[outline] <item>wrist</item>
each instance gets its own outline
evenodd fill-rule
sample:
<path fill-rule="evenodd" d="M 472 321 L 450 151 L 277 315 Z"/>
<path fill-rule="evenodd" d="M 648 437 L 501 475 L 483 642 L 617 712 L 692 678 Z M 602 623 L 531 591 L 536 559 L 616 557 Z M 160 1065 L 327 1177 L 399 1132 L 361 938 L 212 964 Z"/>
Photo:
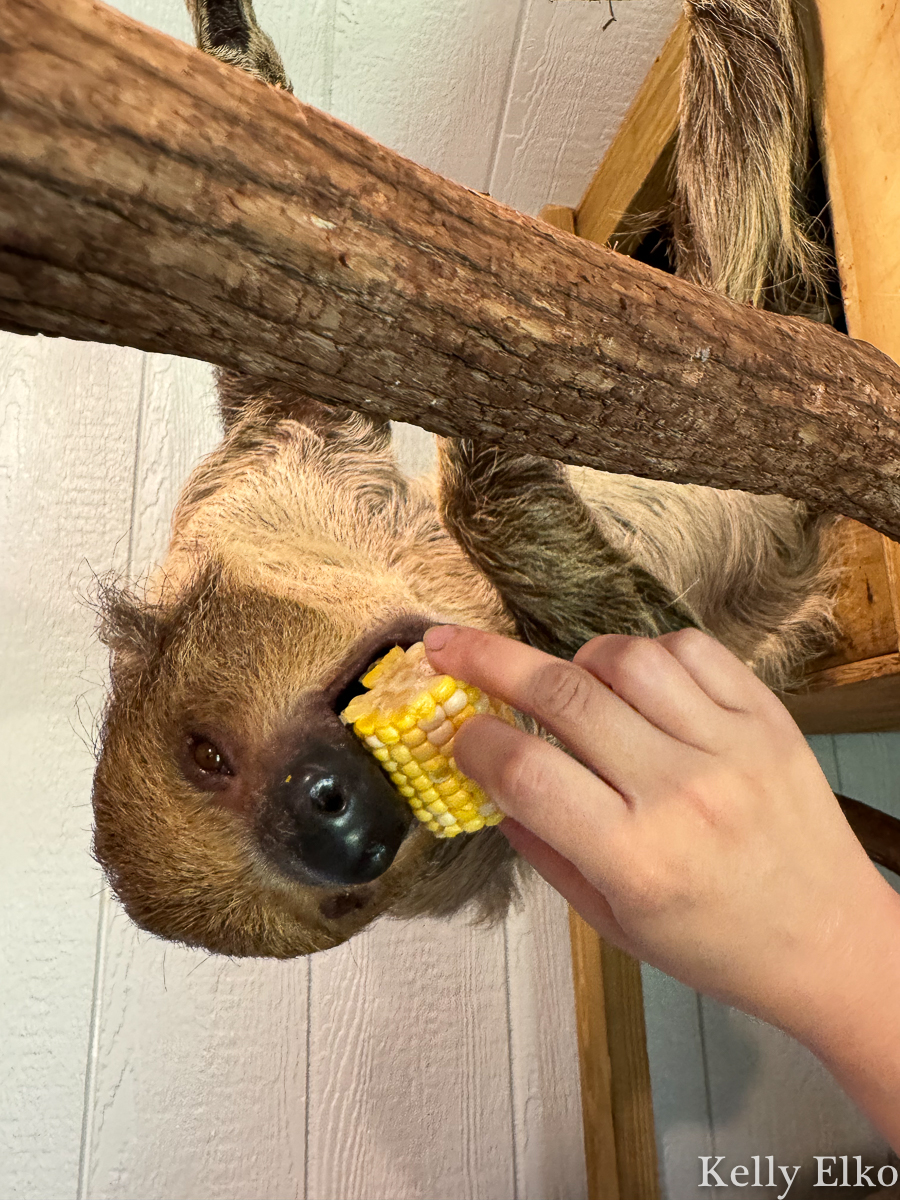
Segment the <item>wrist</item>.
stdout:
<path fill-rule="evenodd" d="M 785 1019 L 776 1023 L 809 1048 L 896 1148 L 900 1148 L 900 897 L 872 867 L 872 879 L 854 900 L 849 920 L 835 931 L 819 962 L 808 966 L 803 985 L 785 1007 Z"/>

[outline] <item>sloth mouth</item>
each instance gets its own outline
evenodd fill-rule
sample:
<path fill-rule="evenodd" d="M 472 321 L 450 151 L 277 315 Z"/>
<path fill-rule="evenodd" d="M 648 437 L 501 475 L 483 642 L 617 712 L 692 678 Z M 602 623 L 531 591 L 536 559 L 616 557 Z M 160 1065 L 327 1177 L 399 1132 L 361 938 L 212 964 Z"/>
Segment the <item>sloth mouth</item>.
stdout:
<path fill-rule="evenodd" d="M 440 618 L 429 618 L 421 614 L 406 614 L 371 632 L 355 647 L 338 669 L 332 680 L 323 690 L 325 701 L 335 714 L 339 716 L 353 698 L 368 690 L 359 681 L 373 663 L 395 646 L 399 646 L 405 650 L 421 640 L 426 629 L 439 622 Z"/>

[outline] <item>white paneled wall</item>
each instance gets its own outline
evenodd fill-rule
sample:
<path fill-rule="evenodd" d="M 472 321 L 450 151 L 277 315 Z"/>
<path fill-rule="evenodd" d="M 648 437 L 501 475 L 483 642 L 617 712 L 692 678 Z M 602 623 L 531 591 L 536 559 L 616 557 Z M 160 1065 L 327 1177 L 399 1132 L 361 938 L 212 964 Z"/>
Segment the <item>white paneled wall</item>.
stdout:
<path fill-rule="evenodd" d="M 306 961 L 275 963 L 220 960 L 154 941 L 134 930 L 109 897 L 89 856 L 91 745 L 102 704 L 105 655 L 94 639 L 90 599 L 97 575 L 144 572 L 164 547 L 174 499 L 190 467 L 217 439 L 209 370 L 203 365 L 106 347 L 0 334 L 0 748 L 3 762 L 0 849 L 0 1009 L 4 1033 L 0 1095 L 0 1200 L 175 1200 L 179 1198 L 445 1198 L 578 1200 L 585 1190 L 566 916 L 562 901 L 540 886 L 500 928 L 472 928 L 464 922 L 378 923 L 352 943 Z M 605 30 L 607 4 L 514 0 L 257 0 L 259 16 L 282 50 L 297 93 L 432 168 L 532 213 L 546 202 L 574 203 L 677 15 L 679 0 L 616 1 L 617 21 Z M 666 1190 L 671 1200 L 697 1195 L 697 1154 L 786 1152 L 818 1153 L 868 1152 L 873 1136 L 802 1053 L 775 1034 L 648 972 L 648 1026 Z M 847 792 L 897 806 L 890 771 L 900 760 L 897 738 L 823 740 L 823 750 Z M 119 7 L 138 19 L 187 40 L 190 26 L 178 0 L 130 0 Z M 432 455 L 428 435 L 400 426 L 396 440 L 409 470 L 423 469 Z"/>

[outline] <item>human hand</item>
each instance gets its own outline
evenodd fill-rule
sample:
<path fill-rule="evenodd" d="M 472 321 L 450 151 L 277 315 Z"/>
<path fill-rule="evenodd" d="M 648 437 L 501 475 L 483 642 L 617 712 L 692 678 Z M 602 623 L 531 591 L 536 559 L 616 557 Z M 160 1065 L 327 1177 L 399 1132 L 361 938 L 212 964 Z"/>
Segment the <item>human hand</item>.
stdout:
<path fill-rule="evenodd" d="M 786 1028 L 818 1050 L 817 1032 L 829 1024 L 828 997 L 846 1001 L 847 980 L 866 978 L 865 962 L 884 953 L 867 932 L 878 926 L 897 929 L 896 897 L 869 861 L 851 830 L 802 735 L 778 699 L 720 644 L 696 630 L 683 630 L 654 639 L 604 636 L 585 644 L 570 665 L 509 639 L 470 629 L 442 627 L 425 636 L 433 667 L 465 679 L 533 716 L 575 756 L 489 717 L 471 718 L 456 737 L 455 756 L 461 769 L 479 782 L 512 819 L 501 824 L 511 842 L 605 938 L 688 984 Z"/>

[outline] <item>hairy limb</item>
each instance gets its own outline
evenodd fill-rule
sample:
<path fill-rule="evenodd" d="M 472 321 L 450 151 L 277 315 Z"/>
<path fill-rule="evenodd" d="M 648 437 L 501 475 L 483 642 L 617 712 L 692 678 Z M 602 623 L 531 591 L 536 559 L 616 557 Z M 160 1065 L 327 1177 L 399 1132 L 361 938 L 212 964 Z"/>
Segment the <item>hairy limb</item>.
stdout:
<path fill-rule="evenodd" d="M 270 37 L 260 27 L 255 16 L 252 0 L 185 0 L 193 25 L 198 48 L 226 63 L 241 69 L 264 82 L 288 91 L 293 91 L 281 59 Z"/>
<path fill-rule="evenodd" d="M 230 433 L 239 423 L 249 421 L 256 428 L 284 418 L 292 419 L 314 428 L 330 441 L 337 442 L 348 440 L 359 444 L 359 448 L 374 453 L 387 451 L 391 441 L 390 423 L 384 419 L 366 416 L 349 409 L 325 404 L 285 384 L 264 380 L 235 371 L 219 368 L 216 373 L 219 404 L 226 433 Z"/>
<path fill-rule="evenodd" d="M 390 440 L 389 422 L 379 418 L 370 419 L 337 407 L 326 405 L 284 384 L 248 376 L 238 371 L 218 368 L 216 378 L 220 409 L 226 433 L 252 412 L 255 426 L 266 425 L 270 420 L 289 417 L 314 427 L 329 438 L 340 438 L 344 432 L 351 432 L 354 442 L 362 439 L 373 452 L 385 450 Z M 280 57 L 271 39 L 259 26 L 251 0 L 185 0 L 199 49 L 265 82 L 288 91 L 292 90 Z"/>
<path fill-rule="evenodd" d="M 810 107 L 801 36 L 791 0 L 690 0 L 686 3 L 690 32 L 682 91 L 677 156 L 675 218 L 679 273 L 736 299 L 780 311 L 827 320 L 830 261 L 827 249 L 820 242 L 804 199 L 810 131 Z"/>
<path fill-rule="evenodd" d="M 561 464 L 551 460 L 475 444 L 467 440 L 447 440 L 440 443 L 441 514 L 445 524 L 473 562 L 500 592 L 523 640 L 540 649 L 570 658 L 584 642 L 603 632 L 651 636 L 699 624 L 689 608 L 650 575 L 607 542 L 593 520 L 590 509 L 572 487 Z"/>

